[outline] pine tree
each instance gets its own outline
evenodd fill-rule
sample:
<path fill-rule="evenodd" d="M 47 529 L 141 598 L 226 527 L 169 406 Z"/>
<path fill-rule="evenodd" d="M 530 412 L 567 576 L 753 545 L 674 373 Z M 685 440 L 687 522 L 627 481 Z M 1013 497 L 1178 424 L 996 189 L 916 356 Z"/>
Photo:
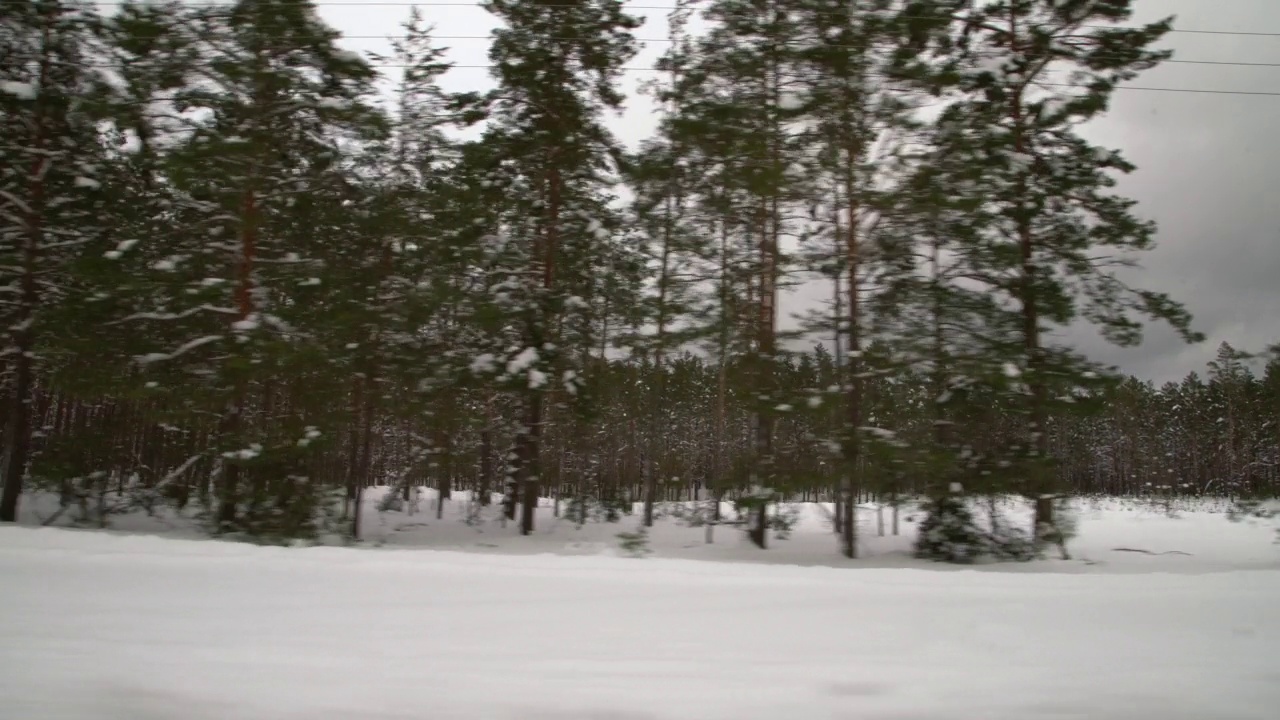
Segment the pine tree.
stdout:
<path fill-rule="evenodd" d="M 669 82 L 657 85 L 656 95 L 667 111 L 658 134 L 667 152 L 678 155 L 682 170 L 666 175 L 678 200 L 673 208 L 684 218 L 690 249 L 700 260 L 689 268 L 694 274 L 704 274 L 712 288 L 703 307 L 690 320 L 689 333 L 703 336 L 706 349 L 715 359 L 717 374 L 710 443 L 713 450 L 707 471 L 708 509 L 704 512 L 710 543 L 713 524 L 721 520 L 721 503 L 742 464 L 731 461 L 730 445 L 733 441 L 733 367 L 740 365 L 757 333 L 750 307 L 757 249 L 750 247 L 751 203 L 744 180 L 753 164 L 742 150 L 751 129 L 738 122 L 745 114 L 742 85 L 718 80 L 724 67 L 711 49 L 717 46 L 691 36 L 685 29 L 693 13 L 693 2 L 679 2 L 667 20 L 672 44 L 657 66 L 669 75 Z"/>
<path fill-rule="evenodd" d="M 464 383 L 475 328 L 471 318 L 477 307 L 472 288 L 485 263 L 484 237 L 496 228 L 496 215 L 486 208 L 486 189 L 479 186 L 472 166 L 480 157 L 448 138 L 444 130 L 471 120 L 463 99 L 444 91 L 438 83 L 451 66 L 441 59 L 447 49 L 438 47 L 416 7 L 403 27 L 405 34 L 392 42 L 393 55 L 374 59 L 404 68 L 395 95 L 393 123 L 388 137 L 368 148 L 364 181 L 372 190 L 377 218 L 364 234 L 378 239 L 377 267 L 359 310 L 371 335 L 357 381 L 374 392 L 365 399 L 366 417 L 389 414 L 402 426 L 415 428 L 409 464 L 398 473 L 400 490 L 407 498 L 414 467 L 423 464 L 438 479 L 440 514 L 450 494 L 454 436 L 469 416 L 461 411 L 471 389 Z M 349 485 L 361 486 L 368 477 L 369 457 L 349 465 Z"/>
<path fill-rule="evenodd" d="M 910 461 L 927 484 L 930 526 L 950 528 L 945 538 L 921 531 L 916 556 L 952 561 L 980 556 L 990 544 L 974 527 L 960 495 L 997 492 L 992 475 L 974 471 L 983 423 L 972 421 L 986 413 L 992 399 L 975 385 L 988 373 L 991 356 L 1000 356 L 1016 339 L 1011 335 L 1017 316 L 984 288 L 966 282 L 973 268 L 983 262 L 977 244 L 986 221 L 984 198 L 955 190 L 971 186 L 985 170 L 953 150 L 952 133 L 958 131 L 950 115 L 944 114 L 927 133 L 907 179 L 893 196 L 879 246 L 885 257 L 885 291 L 873 300 L 877 327 L 891 340 L 897 362 L 916 377 L 927 394 L 922 404 L 930 432 L 918 440 Z M 937 513 L 956 513 L 956 517 L 933 517 Z M 962 540 L 968 547 L 956 547 Z"/>
<path fill-rule="evenodd" d="M 848 557 L 856 557 L 856 528 L 853 501 L 862 490 L 868 409 L 866 379 L 889 369 L 868 364 L 867 349 L 880 322 L 876 316 L 892 309 L 892 299 L 883 296 L 889 271 L 894 270 L 881 247 L 891 226 L 913 227 L 914 223 L 902 223 L 892 204 L 912 191 L 904 185 L 905 151 L 917 123 L 911 115 L 920 103 L 919 92 L 895 81 L 897 50 L 903 46 L 903 5 L 892 0 L 875 0 L 856 4 L 809 3 L 800 10 L 807 41 L 800 55 L 801 91 L 797 101 L 812 122 L 808 137 L 821 190 L 812 195 L 810 214 L 822 243 L 810 253 L 824 273 L 834 279 L 837 350 L 848 373 L 840 384 L 846 416 L 839 438 L 844 460 L 842 550 Z"/>
<path fill-rule="evenodd" d="M 507 243 L 520 246 L 524 264 L 512 278 L 509 308 L 519 324 L 520 343 L 507 362 L 508 373 L 524 378 L 524 415 L 518 436 L 511 482 L 521 489 L 521 533 L 532 533 L 540 486 L 542 441 L 552 383 L 567 384 L 566 392 L 576 392 L 582 374 L 573 355 L 563 352 L 559 334 L 566 313 L 576 310 L 587 300 L 571 290 L 586 285 L 597 250 L 611 235 L 598 213 L 616 153 L 615 143 L 601 123 L 602 111 L 619 107 L 624 99 L 616 84 L 620 69 L 637 51 L 630 32 L 640 24 L 615 0 L 596 0 L 570 5 L 514 0 L 492 0 L 483 6 L 502 21 L 489 52 L 498 86 L 491 98 L 493 130 L 490 137 L 504 148 L 515 193 L 506 227 Z"/>
<path fill-rule="evenodd" d="M 648 409 L 650 442 L 656 444 L 646 468 L 643 525 L 652 527 L 660 468 L 666 458 L 664 410 L 667 403 L 666 380 L 668 376 L 667 358 L 675 349 L 704 335 L 706 330 L 694 317 L 703 311 L 704 299 L 699 296 L 697 284 L 705 278 L 703 261 L 709 254 L 706 237 L 691 227 L 689 166 L 690 158 L 672 124 L 684 102 L 683 73 L 690 59 L 691 48 L 685 29 L 692 9 L 685 3 L 678 3 L 668 17 L 668 33 L 672 44 L 659 66 L 669 74 L 668 81 L 650 86 L 667 113 L 655 140 L 645 143 L 631 163 L 630 185 L 637 196 L 632 209 L 644 235 L 646 260 L 653 287 L 645 305 L 646 320 L 654 327 L 651 335 L 632 338 L 633 350 L 652 360 L 654 383 L 647 391 L 653 402 Z"/>
<path fill-rule="evenodd" d="M 1111 194 L 1116 174 L 1135 169 L 1119 152 L 1094 146 L 1076 132 L 1080 124 L 1104 112 L 1115 86 L 1166 59 L 1168 52 L 1150 49 L 1170 28 L 1168 19 L 1134 29 L 1115 25 L 1132 17 L 1131 0 L 999 0 L 956 16 L 954 43 L 965 51 L 950 69 L 959 100 L 949 109 L 944 121 L 957 124 L 947 149 L 988 172 L 968 189 L 984 198 L 986 225 L 967 254 L 974 264 L 967 274 L 1018 308 L 1017 345 L 990 359 L 1003 368 L 1003 381 L 994 367 L 987 377 L 1023 398 L 1026 422 L 1021 440 L 1009 447 L 1020 461 L 1024 492 L 1035 501 L 1037 539 L 1062 543 L 1054 518 L 1055 474 L 1051 468 L 1048 421 L 1057 397 L 1071 399 L 1072 387 L 1088 383 L 1101 369 L 1048 342 L 1045 329 L 1084 319 L 1100 327 L 1106 338 L 1121 345 L 1140 342 L 1140 315 L 1170 322 L 1189 342 L 1197 339 L 1184 308 L 1162 294 L 1132 288 L 1116 272 L 1131 263 L 1130 254 L 1153 246 L 1155 226 L 1134 216 L 1132 201 Z M 1063 88 L 1046 85 L 1061 80 L 1065 71 L 1070 82 Z"/>
<path fill-rule="evenodd" d="M 674 125 L 686 148 L 706 156 L 707 169 L 719 178 L 719 187 L 708 193 L 707 201 L 718 208 L 724 218 L 720 225 L 721 305 L 727 311 L 722 330 L 749 343 L 745 357 L 751 369 L 750 391 L 754 398 L 751 424 L 755 457 L 749 466 L 750 493 L 738 502 L 748 511 L 748 536 L 762 549 L 767 543 L 768 509 L 782 480 L 775 455 L 775 429 L 786 400 L 779 397 L 776 371 L 782 355 L 778 341 L 778 300 L 780 287 L 789 273 L 786 243 L 800 232 L 793 213 L 802 172 L 798 164 L 794 127 L 801 115 L 793 97 L 800 89 L 796 76 L 796 41 L 801 37 L 798 20 L 783 3 L 721 0 L 709 4 L 704 12 L 711 28 L 693 44 L 697 55 L 680 79 L 684 104 Z M 744 276 L 741 284 L 730 279 L 740 272 Z M 728 347 L 729 337 L 722 337 L 721 347 Z M 739 322 L 740 331 L 729 332 Z"/>
<path fill-rule="evenodd" d="M 7 4 L 0 19 L 0 245 L 6 285 L 15 291 L 0 306 L 0 315 L 7 323 L 10 338 L 5 348 L 6 401 L 0 522 L 14 522 L 31 455 L 35 406 L 33 394 L 41 368 L 41 352 L 52 337 L 45 329 L 45 318 L 65 300 L 70 279 L 66 272 L 79 254 L 109 231 L 95 220 L 109 200 L 99 176 L 106 155 L 94 124 L 102 118 L 107 89 L 93 62 L 100 49 L 95 32 L 99 21 L 88 3 L 44 1 Z"/>
<path fill-rule="evenodd" d="M 1214 360 L 1210 362 L 1208 375 L 1216 403 L 1217 431 L 1221 439 L 1220 451 L 1223 482 L 1231 494 L 1252 495 L 1252 482 L 1253 466 L 1247 429 L 1250 425 L 1251 406 L 1250 387 L 1256 380 L 1245 362 L 1251 357 L 1224 341 L 1219 346 Z"/>
<path fill-rule="evenodd" d="M 1273 497 L 1280 493 L 1280 342 L 1268 347 L 1266 354 L 1267 362 L 1265 366 L 1260 389 L 1263 399 L 1264 409 L 1262 415 L 1265 419 L 1261 431 L 1266 434 L 1261 443 L 1264 448 L 1261 459 L 1263 466 L 1267 470 L 1268 482 L 1264 493 Z"/>
<path fill-rule="evenodd" d="M 191 132 L 166 154 L 165 175 L 177 196 L 172 213 L 176 223 L 190 230 L 165 238 L 164 256 L 148 268 L 149 287 L 127 322 L 140 325 L 139 338 L 151 352 L 135 353 L 148 381 L 165 390 L 184 376 L 202 379 L 202 405 L 213 406 L 219 418 L 214 441 L 220 478 L 216 524 L 220 529 L 265 528 L 282 502 L 291 504 L 281 522 L 295 523 L 317 500 L 305 457 L 318 446 L 294 442 L 312 427 L 303 406 L 278 402 L 280 393 L 303 378 L 318 380 L 336 367 L 315 364 L 305 345 L 318 339 L 314 332 L 352 300 L 326 272 L 365 267 L 364 258 L 377 255 L 356 231 L 365 214 L 343 146 L 375 136 L 380 120 L 361 100 L 372 91 L 373 71 L 365 61 L 336 47 L 337 33 L 321 24 L 310 3 L 247 0 L 228 7 L 203 7 L 192 11 L 203 82 L 184 85 L 173 101 L 178 112 L 195 113 Z M 240 516 L 243 509 L 262 522 Z"/>

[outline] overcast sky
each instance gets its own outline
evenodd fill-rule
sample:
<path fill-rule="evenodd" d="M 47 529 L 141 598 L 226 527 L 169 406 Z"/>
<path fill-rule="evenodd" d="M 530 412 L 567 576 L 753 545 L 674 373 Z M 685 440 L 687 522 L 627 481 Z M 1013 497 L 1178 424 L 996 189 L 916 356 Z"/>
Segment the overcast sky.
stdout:
<path fill-rule="evenodd" d="M 1152 327 L 1143 346 L 1132 349 L 1113 348 L 1089 329 L 1072 331 L 1070 340 L 1095 359 L 1155 382 L 1178 379 L 1193 370 L 1201 373 L 1222 340 L 1244 350 L 1259 350 L 1280 339 L 1280 97 L 1120 90 L 1109 114 L 1089 128 L 1093 140 L 1122 150 L 1140 169 L 1123 183 L 1120 190 L 1139 201 L 1138 213 L 1159 223 L 1158 248 L 1144 256 L 1140 285 L 1169 293 L 1186 304 L 1208 341 L 1189 347 L 1164 328 Z M 1138 0 L 1136 23 L 1176 14 L 1175 29 L 1280 34 L 1280 0 Z M 1280 68 L 1167 63 L 1129 84 L 1147 87 L 1280 93 Z M 344 45 L 354 50 L 389 51 L 384 37 L 397 34 L 411 3 L 317 0 L 323 17 L 347 35 Z M 496 24 L 482 8 L 463 1 L 443 4 L 418 3 L 456 65 L 486 66 L 487 35 Z M 1280 37 L 1174 32 L 1164 42 L 1179 60 L 1280 64 Z M 652 133 L 656 116 L 650 102 L 633 92 L 626 112 L 611 123 L 616 133 L 630 145 Z M 667 14 L 674 0 L 631 0 L 632 13 L 647 19 L 637 38 L 665 39 Z M 665 49 L 664 42 L 647 42 L 624 79 L 631 91 L 655 73 L 645 71 Z M 482 89 L 491 85 L 486 67 L 457 67 L 445 78 L 447 90 Z M 802 310 L 800 301 L 784 302 L 783 313 Z M 826 298 L 828 289 L 815 287 L 808 294 Z"/>

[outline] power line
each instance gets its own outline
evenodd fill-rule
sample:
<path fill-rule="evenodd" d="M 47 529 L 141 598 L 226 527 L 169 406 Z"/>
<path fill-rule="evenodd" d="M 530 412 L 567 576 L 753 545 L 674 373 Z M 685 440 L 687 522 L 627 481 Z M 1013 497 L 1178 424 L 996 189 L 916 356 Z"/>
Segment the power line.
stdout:
<path fill-rule="evenodd" d="M 1161 63 L 1221 66 L 1258 67 L 1280 68 L 1280 62 L 1253 62 L 1231 61 L 1191 60 L 1172 59 L 1162 60 Z M 431 40 L 451 41 L 458 40 L 492 40 L 492 36 L 486 35 L 429 35 Z M 339 39 L 346 40 L 403 40 L 406 36 L 368 35 L 344 35 Z M 672 43 L 671 38 L 633 38 L 634 41 L 642 43 Z M 824 48 L 837 49 L 860 49 L 858 45 L 825 45 Z"/>
<path fill-rule="evenodd" d="M 1258 67 L 1280 67 L 1280 63 L 1239 62 L 1229 61 L 1179 60 L 1175 59 L 1161 60 L 1161 64 L 1167 63 L 1184 64 L 1223 66 Z"/>
<path fill-rule="evenodd" d="M 1205 94 L 1255 96 L 1263 96 L 1280 97 L 1280 91 L 1240 91 L 1213 89 L 1179 88 L 1121 85 L 1117 85 L 1114 89 L 1121 90 L 1174 93 Z M 621 67 L 620 71 L 631 72 L 664 72 L 664 70 L 654 67 Z M 1037 85 L 1068 88 L 1087 88 L 1085 85 L 1066 83 L 1038 82 Z M 479 64 L 477 65 L 453 65 L 452 68 L 477 69 L 489 69 L 496 66 L 489 64 Z M 374 67 L 403 68 L 407 65 L 383 64 Z"/>
<path fill-rule="evenodd" d="M 1280 68 L 1280 62 L 1217 61 L 1213 60 L 1187 60 L 1172 58 L 1163 60 L 1159 64 L 1183 64 L 1217 66 L 1259 67 Z M 432 34 L 426 37 L 431 40 L 447 41 L 466 40 L 486 41 L 494 39 L 491 35 L 438 35 Z M 408 36 L 398 35 L 358 35 L 342 34 L 339 40 L 369 40 L 404 41 Z M 674 42 L 669 38 L 632 38 L 635 42 L 644 43 L 669 43 Z M 863 45 L 823 45 L 827 49 L 862 49 Z M 7 0 L 0 0 L 1 5 Z"/>
<path fill-rule="evenodd" d="M 324 0 L 311 3 L 317 7 L 434 7 L 482 7 L 481 2 L 413 2 L 392 0 L 379 2 L 348 2 Z M 1280 37 L 1280 32 L 1236 31 L 1172 28 L 1170 33 L 1231 36 Z M 673 11 L 680 9 L 675 6 L 657 5 L 624 5 L 624 10 L 654 10 Z M 202 1 L 178 3 L 187 7 L 200 8 L 216 8 L 230 4 Z M 541 3 L 540 8 L 553 9 L 559 8 L 573 9 L 581 6 L 574 3 Z M 1140 29 L 1133 26 L 1109 25 L 1088 25 L 1083 27 L 1107 29 Z M 901 16 L 905 19 L 938 20 L 950 17 L 945 15 L 933 16 Z M 113 0 L 93 4 L 109 7 L 122 7 L 128 3 Z M 25 0 L 0 0 L 0 4 L 19 4 Z M 831 12 L 826 14 L 834 16 L 844 14 Z"/>
<path fill-rule="evenodd" d="M 1160 64 L 1180 64 L 1214 66 L 1237 67 L 1280 68 L 1280 62 L 1217 61 L 1213 60 L 1190 60 L 1172 58 L 1160 61 Z M 386 35 L 342 35 L 339 40 L 375 40 L 398 41 L 406 39 L 406 36 Z M 443 41 L 470 40 L 492 40 L 492 36 L 486 35 L 430 35 L 428 39 Z M 633 38 L 636 42 L 645 43 L 669 43 L 673 41 L 668 38 Z M 827 45 L 826 48 L 835 49 L 860 49 L 859 45 Z M 0 5 L 4 4 L 8 0 L 0 0 Z M 275 46 L 276 51 L 282 49 Z M 390 67 L 403 67 L 391 65 Z"/>
<path fill-rule="evenodd" d="M 1114 89 L 1135 91 L 1176 93 L 1280 97 L 1280 91 L 1239 91 L 1208 88 L 1181 88 L 1119 85 Z M 386 2 L 358 3 L 344 2 L 316 2 L 317 6 L 437 6 L 479 7 L 479 2 L 438 2 L 432 3 Z M 1256 62 L 1167 59 L 1161 63 L 1214 66 L 1278 68 L 1280 62 Z M 430 35 L 430 40 L 492 40 L 491 35 Z M 383 40 L 404 39 L 404 36 L 372 35 L 344 35 L 340 39 Z M 448 69 L 491 69 L 496 66 L 490 64 L 448 64 Z M 1280 33 L 1247 33 L 1189 30 L 1183 32 L 1201 32 L 1210 34 L 1280 36 Z M 627 72 L 663 72 L 661 68 L 647 66 L 643 67 L 624 67 L 618 69 Z M 369 63 L 374 68 L 404 68 L 410 65 L 391 63 Z M 636 42 L 651 43 L 671 42 L 670 38 L 635 38 Z M 1039 85 L 1058 87 L 1085 87 L 1074 84 L 1043 82 Z M 217 3 L 181 3 L 193 7 L 219 7 Z M 642 9 L 676 9 L 670 6 L 630 6 Z M 100 2 L 99 5 L 124 6 L 124 2 Z M 13 4 L 15 0 L 0 0 L 0 5 Z M 854 45 L 842 45 L 832 47 L 857 49 Z M 114 67 L 110 64 L 93 63 L 97 67 Z M 543 7 L 573 7 L 569 5 L 543 5 Z"/>
<path fill-rule="evenodd" d="M 1117 85 L 1114 89 L 1119 90 L 1172 93 L 1280 97 L 1280 91 L 1241 91 L 1205 88 L 1181 88 L 1123 85 Z M 623 72 L 668 72 L 663 69 L 650 66 L 625 66 L 617 69 Z M 451 64 L 448 69 L 491 69 L 497 66 L 490 64 Z M 1069 83 L 1037 82 L 1040 86 L 1084 89 L 1089 86 Z M 411 67 L 410 65 L 390 63 L 370 63 L 373 68 L 402 68 Z M 106 64 L 95 63 L 90 67 L 114 67 Z"/>
<path fill-rule="evenodd" d="M 1258 96 L 1280 97 L 1280 91 L 1275 92 L 1263 91 L 1239 91 L 1211 89 L 1178 88 L 1156 87 L 1124 85 L 1118 85 L 1115 89 L 1120 90 L 1177 93 L 1204 94 Z M 1036 83 L 1044 86 L 1067 87 L 1082 87 L 1084 86 L 1061 83 L 1047 83 Z"/>

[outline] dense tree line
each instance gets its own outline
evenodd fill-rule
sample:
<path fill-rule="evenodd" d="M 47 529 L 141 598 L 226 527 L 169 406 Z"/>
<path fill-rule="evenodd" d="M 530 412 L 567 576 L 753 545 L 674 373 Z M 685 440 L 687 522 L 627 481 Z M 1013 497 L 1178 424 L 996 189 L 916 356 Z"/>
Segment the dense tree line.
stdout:
<path fill-rule="evenodd" d="M 447 94 L 437 82 L 449 67 L 424 15 L 414 8 L 387 58 L 347 53 L 308 1 L 258 0 L 200 7 L 167 0 L 125 3 L 103 15 L 88 2 L 4 2 L 0 28 L 0 231 L 5 314 L 3 520 L 12 521 L 23 489 L 54 491 L 84 518 L 163 503 L 200 511 L 213 532 L 296 538 L 343 521 L 355 536 L 365 486 L 474 488 L 479 505 L 500 492 L 502 513 L 530 533 L 540 495 L 576 518 L 615 518 L 639 501 L 649 525 L 661 500 L 734 500 L 755 543 L 766 546 L 777 500 L 835 500 L 844 553 L 857 554 L 853 505 L 864 496 L 928 495 L 939 514 L 953 493 L 1021 493 L 1035 504 L 1035 543 L 1062 542 L 1055 502 L 1069 492 L 1273 494 L 1276 490 L 1280 365 L 1255 378 L 1238 352 L 1224 347 L 1208 376 L 1155 389 L 1051 343 L 1049 331 L 1084 319 L 1121 345 L 1140 342 L 1143 320 L 1167 321 L 1189 341 L 1199 340 L 1182 306 L 1117 274 L 1156 234 L 1111 187 L 1131 167 L 1118 152 L 1088 144 L 1075 128 L 1105 110 L 1113 87 L 1166 57 L 1152 48 L 1170 22 L 1129 28 L 1130 0 L 890 0 L 854 3 L 715 0 L 674 6 L 661 80 L 648 88 L 664 111 L 657 135 L 631 154 L 603 126 L 604 113 L 623 104 L 617 78 L 636 51 L 635 20 L 614 0 L 567 3 L 491 0 L 483 5 L 501 21 L 491 46 L 493 90 Z M 832 303 L 805 320 L 829 345 L 806 351 L 779 328 L 778 295 L 787 284 L 818 277 L 830 282 Z M 400 68 L 389 100 L 378 93 L 379 65 Z M 710 29 L 695 36 L 685 30 L 696 12 Z"/>

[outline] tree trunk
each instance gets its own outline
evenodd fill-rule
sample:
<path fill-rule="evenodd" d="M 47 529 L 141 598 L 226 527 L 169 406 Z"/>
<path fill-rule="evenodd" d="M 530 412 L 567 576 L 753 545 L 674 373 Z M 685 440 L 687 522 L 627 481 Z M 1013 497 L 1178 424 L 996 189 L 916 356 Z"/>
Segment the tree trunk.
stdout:
<path fill-rule="evenodd" d="M 223 460 L 221 483 L 219 489 L 219 507 L 217 519 L 217 532 L 221 533 L 232 528 L 237 520 L 241 469 L 233 458 Z M 241 383 L 237 383 L 231 400 L 224 412 L 219 435 L 223 443 L 228 438 L 239 438 L 241 428 L 243 395 Z"/>
<path fill-rule="evenodd" d="M 37 99 L 36 116 L 32 149 L 34 157 L 30 165 L 22 241 L 22 272 L 11 347 L 16 351 L 4 449 L 3 490 L 0 494 L 0 522 L 16 522 L 18 505 L 24 482 L 32 441 L 32 393 L 34 378 L 32 352 L 36 338 L 32 326 L 39 301 L 38 264 L 43 242 L 46 202 L 46 174 L 51 161 L 46 151 L 48 143 L 47 130 L 44 120 L 44 103 L 41 95 Z M 47 53 L 42 53 L 40 64 L 40 88 L 46 88 L 49 83 L 50 62 Z M 43 29 L 42 46 L 49 48 L 51 30 L 47 22 Z"/>
<path fill-rule="evenodd" d="M 0 522 L 16 522 L 18 504 L 25 476 L 31 441 L 31 412 L 30 399 L 33 371 L 30 357 L 31 335 L 29 328 L 16 331 L 14 345 L 18 352 L 15 362 L 8 433 L 6 438 L 3 492 L 0 496 Z M 22 302 L 24 309 L 28 303 Z"/>
<path fill-rule="evenodd" d="M 357 541 L 361 540 L 362 526 L 361 517 L 362 502 L 365 488 L 362 482 L 357 488 L 354 499 L 352 503 L 353 507 L 352 524 L 352 538 Z"/>
<path fill-rule="evenodd" d="M 844 448 L 844 460 L 846 465 L 845 512 L 842 536 L 844 556 L 852 559 L 857 557 L 857 520 L 856 507 L 860 486 L 859 482 L 861 445 L 860 428 L 862 421 L 863 383 L 861 376 L 861 342 L 859 282 L 858 274 L 861 260 L 859 210 L 856 200 L 855 165 L 861 154 L 856 140 L 846 149 L 844 172 L 845 198 L 848 208 L 845 231 L 846 235 L 845 252 L 848 323 L 845 331 L 848 345 L 846 432 Z"/>
<path fill-rule="evenodd" d="M 480 433 L 480 479 L 477 490 L 478 501 L 481 506 L 488 506 L 491 502 L 493 471 L 493 459 L 492 432 L 487 419 L 485 428 Z"/>
<path fill-rule="evenodd" d="M 345 473 L 345 489 L 343 509 L 343 519 L 348 518 L 351 504 L 357 496 L 359 483 L 361 443 L 360 422 L 364 407 L 365 377 L 358 377 L 356 381 L 352 396 L 352 419 L 348 431 L 348 452 Z"/>
<path fill-rule="evenodd" d="M 1029 395 L 1028 400 L 1030 444 L 1037 462 L 1043 462 L 1048 458 L 1050 450 L 1047 428 L 1047 388 L 1045 384 L 1043 351 L 1041 347 L 1034 232 L 1032 226 L 1032 211 L 1022 205 L 1016 212 L 1016 226 L 1020 252 L 1021 272 L 1019 287 L 1023 323 L 1022 327 L 1028 374 Z M 1033 469 L 1033 478 L 1029 491 L 1034 501 L 1033 535 L 1038 543 L 1050 538 L 1057 538 L 1060 549 L 1066 554 L 1065 546 L 1058 533 L 1053 501 L 1049 494 L 1048 470 Z M 1020 155 L 1028 155 L 1021 92 L 1013 92 L 1010 96 L 1010 115 L 1012 120 L 1015 150 Z M 1017 45 L 1019 28 L 1016 12 L 1010 8 L 1011 40 Z M 1018 180 L 1020 198 L 1026 191 L 1026 179 L 1020 176 Z"/>
<path fill-rule="evenodd" d="M 521 460 L 524 473 L 522 478 L 523 502 L 520 525 L 521 535 L 528 535 L 533 532 L 540 491 L 540 459 L 545 403 L 544 391 L 539 388 L 530 392 L 527 405 L 527 423 L 520 436 L 524 439 L 524 451 Z M 559 170 L 557 152 L 549 152 L 546 181 L 547 214 L 537 254 L 542 272 L 542 292 L 547 296 L 553 288 L 556 274 L 556 260 L 560 239 L 560 219 L 563 178 Z M 544 296 L 538 311 L 538 317 L 530 333 L 530 346 L 542 353 L 554 329 L 550 309 Z"/>
<path fill-rule="evenodd" d="M 529 535 L 534 531 L 536 510 L 538 506 L 540 485 L 538 474 L 540 445 L 542 433 L 543 393 L 534 391 L 530 399 L 527 418 L 527 432 L 524 436 L 525 440 L 525 452 L 522 461 L 522 467 L 525 474 L 523 478 L 523 497 L 521 511 L 520 531 L 522 535 Z"/>
<path fill-rule="evenodd" d="M 519 490 L 523 482 L 524 466 L 524 456 L 526 452 L 524 433 L 518 433 L 511 449 L 507 456 L 504 494 L 502 502 L 503 515 L 506 520 L 515 520 L 517 507 L 519 500 Z"/>
<path fill-rule="evenodd" d="M 357 408 L 356 427 L 360 428 L 358 452 L 358 461 L 354 478 L 355 491 L 353 495 L 352 535 L 355 540 L 361 540 L 361 509 L 363 493 L 370 482 L 373 426 L 373 418 L 378 389 L 370 384 L 374 375 L 372 368 L 370 373 L 361 379 L 358 387 L 363 388 L 364 402 Z"/>
<path fill-rule="evenodd" d="M 23 272 L 20 282 L 21 295 L 18 305 L 12 346 L 15 351 L 7 435 L 5 439 L 4 487 L 0 497 L 0 522 L 16 522 L 18 504 L 25 478 L 32 440 L 32 391 L 34 376 L 32 353 L 34 338 L 32 323 L 39 298 L 36 276 L 39 249 L 42 243 L 42 222 L 44 188 L 42 168 L 46 158 L 41 157 L 32 169 L 31 211 L 27 215 L 27 227 L 24 235 L 23 256 Z"/>
<path fill-rule="evenodd" d="M 771 215 L 767 204 L 763 204 L 760 211 L 760 257 L 756 363 L 757 391 L 772 402 L 774 358 L 776 352 L 775 341 L 775 313 L 777 258 L 776 211 Z M 758 405 L 755 415 L 755 465 L 752 476 L 761 487 L 752 488 L 753 492 L 770 490 L 773 473 L 773 419 L 771 413 Z M 748 538 L 761 549 L 767 549 L 768 498 L 761 494 L 749 525 Z"/>

